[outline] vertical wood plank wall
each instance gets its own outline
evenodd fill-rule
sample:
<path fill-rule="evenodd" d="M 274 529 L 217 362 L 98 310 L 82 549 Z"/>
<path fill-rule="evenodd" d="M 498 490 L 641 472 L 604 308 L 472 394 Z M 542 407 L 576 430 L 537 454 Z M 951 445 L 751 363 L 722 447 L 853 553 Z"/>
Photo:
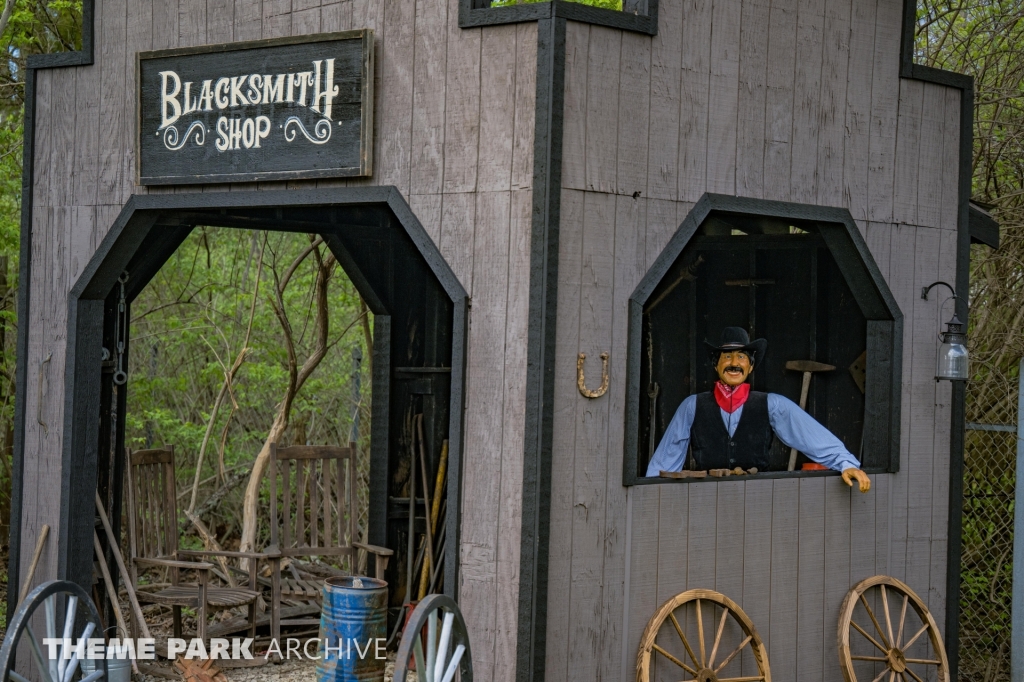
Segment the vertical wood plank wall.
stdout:
<path fill-rule="evenodd" d="M 472 298 L 467 379 L 461 599 L 473 633 L 474 662 L 480 679 L 512 680 L 516 646 L 528 282 L 537 36 L 535 23 L 463 30 L 458 28 L 456 0 L 96 0 L 96 63 L 89 67 L 38 71 L 32 270 L 24 477 L 22 571 L 24 576 L 40 526 L 50 524 L 58 537 L 67 294 L 130 194 L 148 191 L 135 185 L 135 55 L 138 51 L 372 27 L 377 32 L 375 167 L 372 180 L 245 184 L 156 189 L 152 192 L 247 191 L 370 183 L 398 186 Z M 52 540 L 35 577 L 39 580 L 56 577 Z"/>
<path fill-rule="evenodd" d="M 852 583 L 879 572 L 904 579 L 925 599 L 940 623 L 945 605 L 950 385 L 933 381 L 937 331 L 952 309 L 938 297 L 920 300 L 921 286 L 954 276 L 960 102 L 958 90 L 898 78 L 901 0 L 661 0 L 656 38 L 570 22 L 567 29 L 565 113 L 546 666 L 548 682 L 584 679 L 632 680 L 639 636 L 658 604 L 686 588 L 716 588 L 742 603 L 767 643 L 775 679 L 841 680 L 834 639 L 840 602 Z M 849 208 L 905 316 L 901 467 L 897 475 L 876 475 L 868 495 L 852 492 L 836 478 L 622 487 L 627 298 L 692 206 L 704 191 Z M 611 390 L 598 401 L 581 398 L 573 381 L 576 353 L 587 353 L 587 377 L 596 377 L 602 351 L 611 351 Z"/>

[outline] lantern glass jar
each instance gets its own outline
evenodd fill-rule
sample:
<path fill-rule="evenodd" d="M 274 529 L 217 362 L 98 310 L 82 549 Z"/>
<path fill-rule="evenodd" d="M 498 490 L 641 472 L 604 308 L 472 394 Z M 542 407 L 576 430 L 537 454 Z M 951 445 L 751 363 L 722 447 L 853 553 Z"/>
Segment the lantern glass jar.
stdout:
<path fill-rule="evenodd" d="M 955 316 L 947 325 L 947 330 L 941 336 L 941 343 L 939 347 L 937 356 L 936 375 L 936 380 L 949 380 L 953 381 L 969 379 L 969 365 L 968 352 L 966 346 L 966 337 L 962 331 L 962 325 Z"/>

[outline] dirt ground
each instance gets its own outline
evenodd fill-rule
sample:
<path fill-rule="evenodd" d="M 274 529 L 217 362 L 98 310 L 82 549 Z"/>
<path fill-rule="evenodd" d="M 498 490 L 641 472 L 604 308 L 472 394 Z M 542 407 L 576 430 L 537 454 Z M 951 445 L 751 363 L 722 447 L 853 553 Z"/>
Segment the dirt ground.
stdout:
<path fill-rule="evenodd" d="M 278 664 L 271 663 L 261 667 L 228 669 L 223 671 L 229 682 L 310 682 L 316 679 L 316 661 L 302 658 L 285 661 Z M 384 682 L 393 682 L 394 654 L 391 653 L 385 667 Z M 146 675 L 140 675 L 134 682 L 167 682 L 164 678 Z M 411 675 L 407 679 L 415 681 L 415 676 Z"/>

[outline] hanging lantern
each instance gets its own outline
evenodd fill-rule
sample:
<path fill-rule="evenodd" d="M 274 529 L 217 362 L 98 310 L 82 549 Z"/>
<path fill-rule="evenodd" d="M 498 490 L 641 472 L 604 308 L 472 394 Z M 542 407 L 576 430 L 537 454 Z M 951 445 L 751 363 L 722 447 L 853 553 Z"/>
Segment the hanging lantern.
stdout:
<path fill-rule="evenodd" d="M 940 344 L 937 355 L 935 380 L 963 381 L 969 379 L 969 359 L 966 345 L 967 339 L 963 324 L 954 312 L 952 319 L 946 323 L 946 331 L 940 334 Z M 937 281 L 926 287 L 922 287 L 921 298 L 927 300 L 929 291 L 933 288 L 940 285 L 944 286 L 950 290 L 954 302 L 958 297 L 952 286 L 943 281 Z"/>
<path fill-rule="evenodd" d="M 966 335 L 963 330 L 963 325 L 955 314 L 946 325 L 946 331 L 941 334 L 941 343 L 938 349 L 935 380 L 963 381 L 969 378 L 969 359 L 966 344 Z"/>

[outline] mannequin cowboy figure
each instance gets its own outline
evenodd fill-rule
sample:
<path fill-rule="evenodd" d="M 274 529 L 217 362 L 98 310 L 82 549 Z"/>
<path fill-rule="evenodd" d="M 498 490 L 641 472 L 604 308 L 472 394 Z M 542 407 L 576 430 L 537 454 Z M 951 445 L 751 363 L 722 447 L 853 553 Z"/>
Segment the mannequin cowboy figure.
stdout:
<path fill-rule="evenodd" d="M 850 486 L 857 480 L 861 492 L 867 492 L 871 485 L 870 479 L 859 467 L 859 462 L 845 447 L 841 441 L 796 404 L 782 395 L 752 391 L 746 380 L 766 351 L 767 341 L 761 338 L 751 342 L 746 331 L 738 327 L 726 327 L 717 346 L 704 341 L 719 377 L 712 391 L 689 396 L 679 406 L 648 467 L 647 477 L 656 477 L 663 471 L 681 471 L 686 461 L 688 449 L 692 449 L 693 468 L 700 470 L 756 467 L 760 471 L 767 471 L 773 434 L 786 445 L 804 453 L 812 460 L 840 472 L 845 483 Z"/>

